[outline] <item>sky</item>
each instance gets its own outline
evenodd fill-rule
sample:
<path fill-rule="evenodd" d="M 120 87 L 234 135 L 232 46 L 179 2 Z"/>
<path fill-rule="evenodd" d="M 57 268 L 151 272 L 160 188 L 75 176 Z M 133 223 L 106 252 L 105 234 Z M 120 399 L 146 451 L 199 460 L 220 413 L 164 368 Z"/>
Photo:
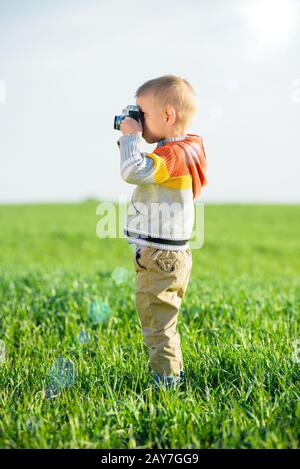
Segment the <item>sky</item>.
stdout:
<path fill-rule="evenodd" d="M 89 198 L 117 201 L 121 197 L 129 197 L 135 186 L 124 181 L 120 173 L 120 156 L 117 140 L 122 134 L 113 128 L 114 116 L 119 115 L 128 104 L 135 104 L 135 91 L 145 81 L 167 74 L 179 75 L 190 82 L 198 97 L 199 111 L 187 132 L 202 135 L 207 158 L 207 185 L 203 188 L 199 201 L 205 203 L 300 203 L 300 0 L 186 0 L 116 1 L 100 0 L 26 0 L 0 0 L 0 203 L 76 202 Z M 141 151 L 153 151 L 156 145 L 144 142 Z"/>

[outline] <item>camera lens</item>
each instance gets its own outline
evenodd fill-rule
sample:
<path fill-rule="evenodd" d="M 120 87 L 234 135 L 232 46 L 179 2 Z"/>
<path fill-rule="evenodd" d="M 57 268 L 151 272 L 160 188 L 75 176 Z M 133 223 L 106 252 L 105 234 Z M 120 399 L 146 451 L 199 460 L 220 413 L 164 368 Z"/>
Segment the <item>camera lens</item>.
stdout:
<path fill-rule="evenodd" d="M 120 124 L 124 117 L 123 115 L 119 116 L 118 114 L 116 117 L 115 115 L 114 122 L 114 129 L 119 130 L 120 130 Z"/>

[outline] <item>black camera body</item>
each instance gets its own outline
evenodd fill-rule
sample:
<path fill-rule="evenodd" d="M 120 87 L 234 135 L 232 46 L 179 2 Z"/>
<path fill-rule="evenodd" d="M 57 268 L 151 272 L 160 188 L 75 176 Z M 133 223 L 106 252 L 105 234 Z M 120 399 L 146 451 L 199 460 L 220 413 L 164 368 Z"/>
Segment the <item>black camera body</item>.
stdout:
<path fill-rule="evenodd" d="M 129 105 L 124 109 L 122 110 L 123 114 L 121 115 L 116 115 L 114 118 L 114 129 L 119 130 L 120 130 L 120 124 L 123 119 L 128 116 L 134 119 L 138 122 L 140 120 L 143 124 L 143 113 L 139 108 L 138 106 L 134 105 Z"/>

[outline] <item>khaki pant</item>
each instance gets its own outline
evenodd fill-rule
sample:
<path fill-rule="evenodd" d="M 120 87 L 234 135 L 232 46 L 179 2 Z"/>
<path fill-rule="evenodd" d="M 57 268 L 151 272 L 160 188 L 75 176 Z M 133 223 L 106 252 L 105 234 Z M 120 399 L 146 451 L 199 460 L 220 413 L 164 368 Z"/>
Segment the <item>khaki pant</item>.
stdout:
<path fill-rule="evenodd" d="M 136 295 L 135 302 L 141 325 L 145 344 L 148 346 L 151 366 L 155 373 L 162 376 L 180 376 L 183 369 L 183 361 L 180 343 L 180 337 L 176 329 L 180 305 L 187 289 L 192 267 L 192 254 L 190 248 L 178 251 L 157 249 L 149 246 L 136 246 L 133 255 L 136 274 Z"/>

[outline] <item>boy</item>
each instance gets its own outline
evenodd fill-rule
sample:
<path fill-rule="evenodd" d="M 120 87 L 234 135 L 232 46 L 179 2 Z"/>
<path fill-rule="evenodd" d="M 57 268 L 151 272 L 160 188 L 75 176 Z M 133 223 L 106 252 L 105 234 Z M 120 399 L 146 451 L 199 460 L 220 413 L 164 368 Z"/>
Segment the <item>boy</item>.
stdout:
<path fill-rule="evenodd" d="M 206 158 L 202 139 L 199 135 L 185 133 L 197 109 L 197 100 L 194 90 L 187 80 L 173 75 L 166 75 L 148 81 L 138 88 L 135 96 L 137 105 L 141 113 L 143 122 L 127 117 L 121 121 L 120 128 L 122 135 L 117 142 L 120 150 L 121 177 L 127 182 L 137 186 L 133 192 L 124 227 L 125 238 L 136 246 L 133 259 L 136 273 L 136 306 L 140 320 L 145 343 L 149 349 L 151 366 L 154 373 L 154 381 L 157 386 L 173 387 L 181 382 L 184 376 L 180 337 L 176 329 L 180 305 L 186 292 L 192 267 L 192 255 L 188 242 L 192 232 L 194 221 L 194 209 L 193 202 L 199 195 L 203 186 L 207 184 L 206 174 Z M 140 152 L 142 137 L 149 143 L 158 143 L 153 153 Z"/>

